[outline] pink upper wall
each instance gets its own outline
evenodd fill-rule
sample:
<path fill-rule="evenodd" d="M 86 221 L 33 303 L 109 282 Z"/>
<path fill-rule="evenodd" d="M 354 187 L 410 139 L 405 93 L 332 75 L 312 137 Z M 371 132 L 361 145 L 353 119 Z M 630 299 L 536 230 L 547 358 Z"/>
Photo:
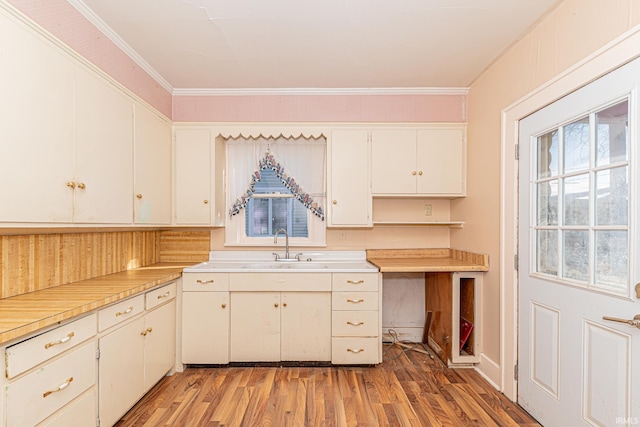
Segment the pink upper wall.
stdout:
<path fill-rule="evenodd" d="M 243 96 L 174 96 L 173 105 L 173 121 L 180 122 L 304 122 L 466 122 L 466 95 L 426 94 L 424 95 L 265 95 Z"/>
<path fill-rule="evenodd" d="M 174 96 L 158 83 L 70 4 L 65 0 L 7 0 L 11 4 L 38 24 L 173 121 L 204 122 L 365 122 L 466 122 L 466 94 L 377 95 L 267 95 L 245 96 Z"/>
<path fill-rule="evenodd" d="M 8 0 L 8 2 L 59 39 L 166 116 L 171 118 L 172 106 L 172 95 L 142 69 L 118 47 L 65 0 Z"/>

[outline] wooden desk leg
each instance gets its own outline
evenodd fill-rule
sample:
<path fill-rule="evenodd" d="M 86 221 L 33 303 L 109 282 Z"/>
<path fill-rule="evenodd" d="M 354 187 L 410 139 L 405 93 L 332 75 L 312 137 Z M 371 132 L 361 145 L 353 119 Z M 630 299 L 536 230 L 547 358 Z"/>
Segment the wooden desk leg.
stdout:
<path fill-rule="evenodd" d="M 424 328 L 423 332 L 422 343 L 428 345 L 428 340 L 430 327 L 431 325 L 432 311 L 426 311 L 426 314 Z"/>

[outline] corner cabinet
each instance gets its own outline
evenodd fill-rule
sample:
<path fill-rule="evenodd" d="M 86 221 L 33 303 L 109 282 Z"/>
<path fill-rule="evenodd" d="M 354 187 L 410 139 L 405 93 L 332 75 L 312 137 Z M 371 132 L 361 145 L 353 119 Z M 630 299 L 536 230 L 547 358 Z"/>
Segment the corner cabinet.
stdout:
<path fill-rule="evenodd" d="M 466 195 L 466 144 L 465 140 L 466 126 L 457 124 L 446 125 L 435 124 L 424 127 L 411 129 L 404 128 L 372 130 L 371 141 L 372 192 L 374 197 L 410 197 L 414 196 L 427 197 L 462 197 Z"/>
<path fill-rule="evenodd" d="M 372 227 L 372 220 L 371 169 L 369 160 L 370 156 L 370 133 L 364 129 L 341 129 L 332 131 L 328 146 L 328 211 L 328 227 Z"/>

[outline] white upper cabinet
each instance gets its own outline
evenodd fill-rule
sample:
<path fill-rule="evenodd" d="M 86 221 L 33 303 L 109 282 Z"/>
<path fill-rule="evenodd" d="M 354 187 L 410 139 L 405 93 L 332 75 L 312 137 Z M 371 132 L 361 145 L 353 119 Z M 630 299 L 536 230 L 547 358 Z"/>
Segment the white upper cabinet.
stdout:
<path fill-rule="evenodd" d="M 26 31 L 4 14 L 0 14 L 0 79 L 0 122 L 3 138 L 0 148 L 0 222 L 68 222 L 72 220 L 73 191 L 65 185 L 72 177 L 74 165 L 73 119 L 74 111 L 73 62 L 35 34 Z"/>
<path fill-rule="evenodd" d="M 171 124 L 144 106 L 136 103 L 134 119 L 134 221 L 138 224 L 171 224 L 171 219 L 172 170 L 171 149 Z"/>
<path fill-rule="evenodd" d="M 434 125 L 418 129 L 381 129 L 372 131 L 372 191 L 374 196 L 388 196 L 461 197 L 465 195 L 466 154 L 465 145 L 465 125 Z"/>
<path fill-rule="evenodd" d="M 133 101 L 101 78 L 78 66 L 76 70 L 75 109 L 75 173 L 71 181 L 75 182 L 74 222 L 118 224 L 131 224 L 133 216 L 131 196 L 133 192 Z"/>
<path fill-rule="evenodd" d="M 175 223 L 181 225 L 207 225 L 211 223 L 212 201 L 212 169 L 213 161 L 210 131 L 206 129 L 176 129 L 175 134 L 175 147 L 174 151 L 175 173 Z"/>
<path fill-rule="evenodd" d="M 365 129 L 341 129 L 332 131 L 328 147 L 329 154 L 328 211 L 328 226 L 339 227 L 372 227 L 372 209 L 369 137 L 369 132 Z"/>

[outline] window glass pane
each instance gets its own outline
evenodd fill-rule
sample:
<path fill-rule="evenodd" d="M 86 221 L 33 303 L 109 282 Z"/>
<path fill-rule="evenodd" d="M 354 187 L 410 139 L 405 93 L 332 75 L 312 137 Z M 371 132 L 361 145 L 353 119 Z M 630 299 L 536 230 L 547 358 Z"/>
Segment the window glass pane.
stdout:
<path fill-rule="evenodd" d="M 618 290 L 626 290 L 628 281 L 627 279 L 628 263 L 628 242 L 627 231 L 596 231 L 595 235 L 596 243 L 595 273 L 596 277 L 596 284 L 606 288 Z"/>
<path fill-rule="evenodd" d="M 586 282 L 589 278 L 588 261 L 588 247 L 589 235 L 588 231 L 576 230 L 567 230 L 563 232 L 563 243 L 564 247 L 563 260 L 563 277 Z"/>
<path fill-rule="evenodd" d="M 585 118 L 564 126 L 563 131 L 564 167 L 564 173 L 570 173 L 589 168 L 589 150 L 590 146 L 589 117 Z"/>
<path fill-rule="evenodd" d="M 538 259 L 537 271 L 542 273 L 554 275 L 558 275 L 558 246 L 557 231 L 553 230 L 539 230 L 537 233 L 537 261 Z"/>
<path fill-rule="evenodd" d="M 257 237 L 273 235 L 269 227 L 270 223 L 269 216 L 269 203 L 268 199 L 251 199 L 246 209 L 245 217 L 247 226 L 247 236 Z"/>
<path fill-rule="evenodd" d="M 272 205 L 272 224 L 273 234 L 280 229 L 286 229 L 291 238 L 291 234 L 289 231 L 287 226 L 288 212 L 288 199 L 280 198 L 278 199 L 271 199 Z"/>
<path fill-rule="evenodd" d="M 628 166 L 600 171 L 596 173 L 596 225 L 628 225 Z"/>
<path fill-rule="evenodd" d="M 620 103 L 601 111 L 596 114 L 596 138 L 597 143 L 596 150 L 596 164 L 599 166 L 628 160 L 628 101 Z"/>
<path fill-rule="evenodd" d="M 557 129 L 537 138 L 537 147 L 538 178 L 544 178 L 558 175 L 558 133 Z"/>
<path fill-rule="evenodd" d="M 293 214 L 292 221 L 292 229 L 290 235 L 293 237 L 308 237 L 308 224 L 309 214 L 307 209 L 302 203 L 297 200 L 293 200 L 289 199 L 292 205 Z"/>
<path fill-rule="evenodd" d="M 564 207 L 564 219 L 563 223 L 566 225 L 588 225 L 589 217 L 589 174 L 584 174 L 568 178 L 563 180 L 564 188 L 564 195 L 563 199 Z"/>
<path fill-rule="evenodd" d="M 538 204 L 538 212 L 537 225 L 558 225 L 558 180 L 554 180 L 537 184 Z"/>

